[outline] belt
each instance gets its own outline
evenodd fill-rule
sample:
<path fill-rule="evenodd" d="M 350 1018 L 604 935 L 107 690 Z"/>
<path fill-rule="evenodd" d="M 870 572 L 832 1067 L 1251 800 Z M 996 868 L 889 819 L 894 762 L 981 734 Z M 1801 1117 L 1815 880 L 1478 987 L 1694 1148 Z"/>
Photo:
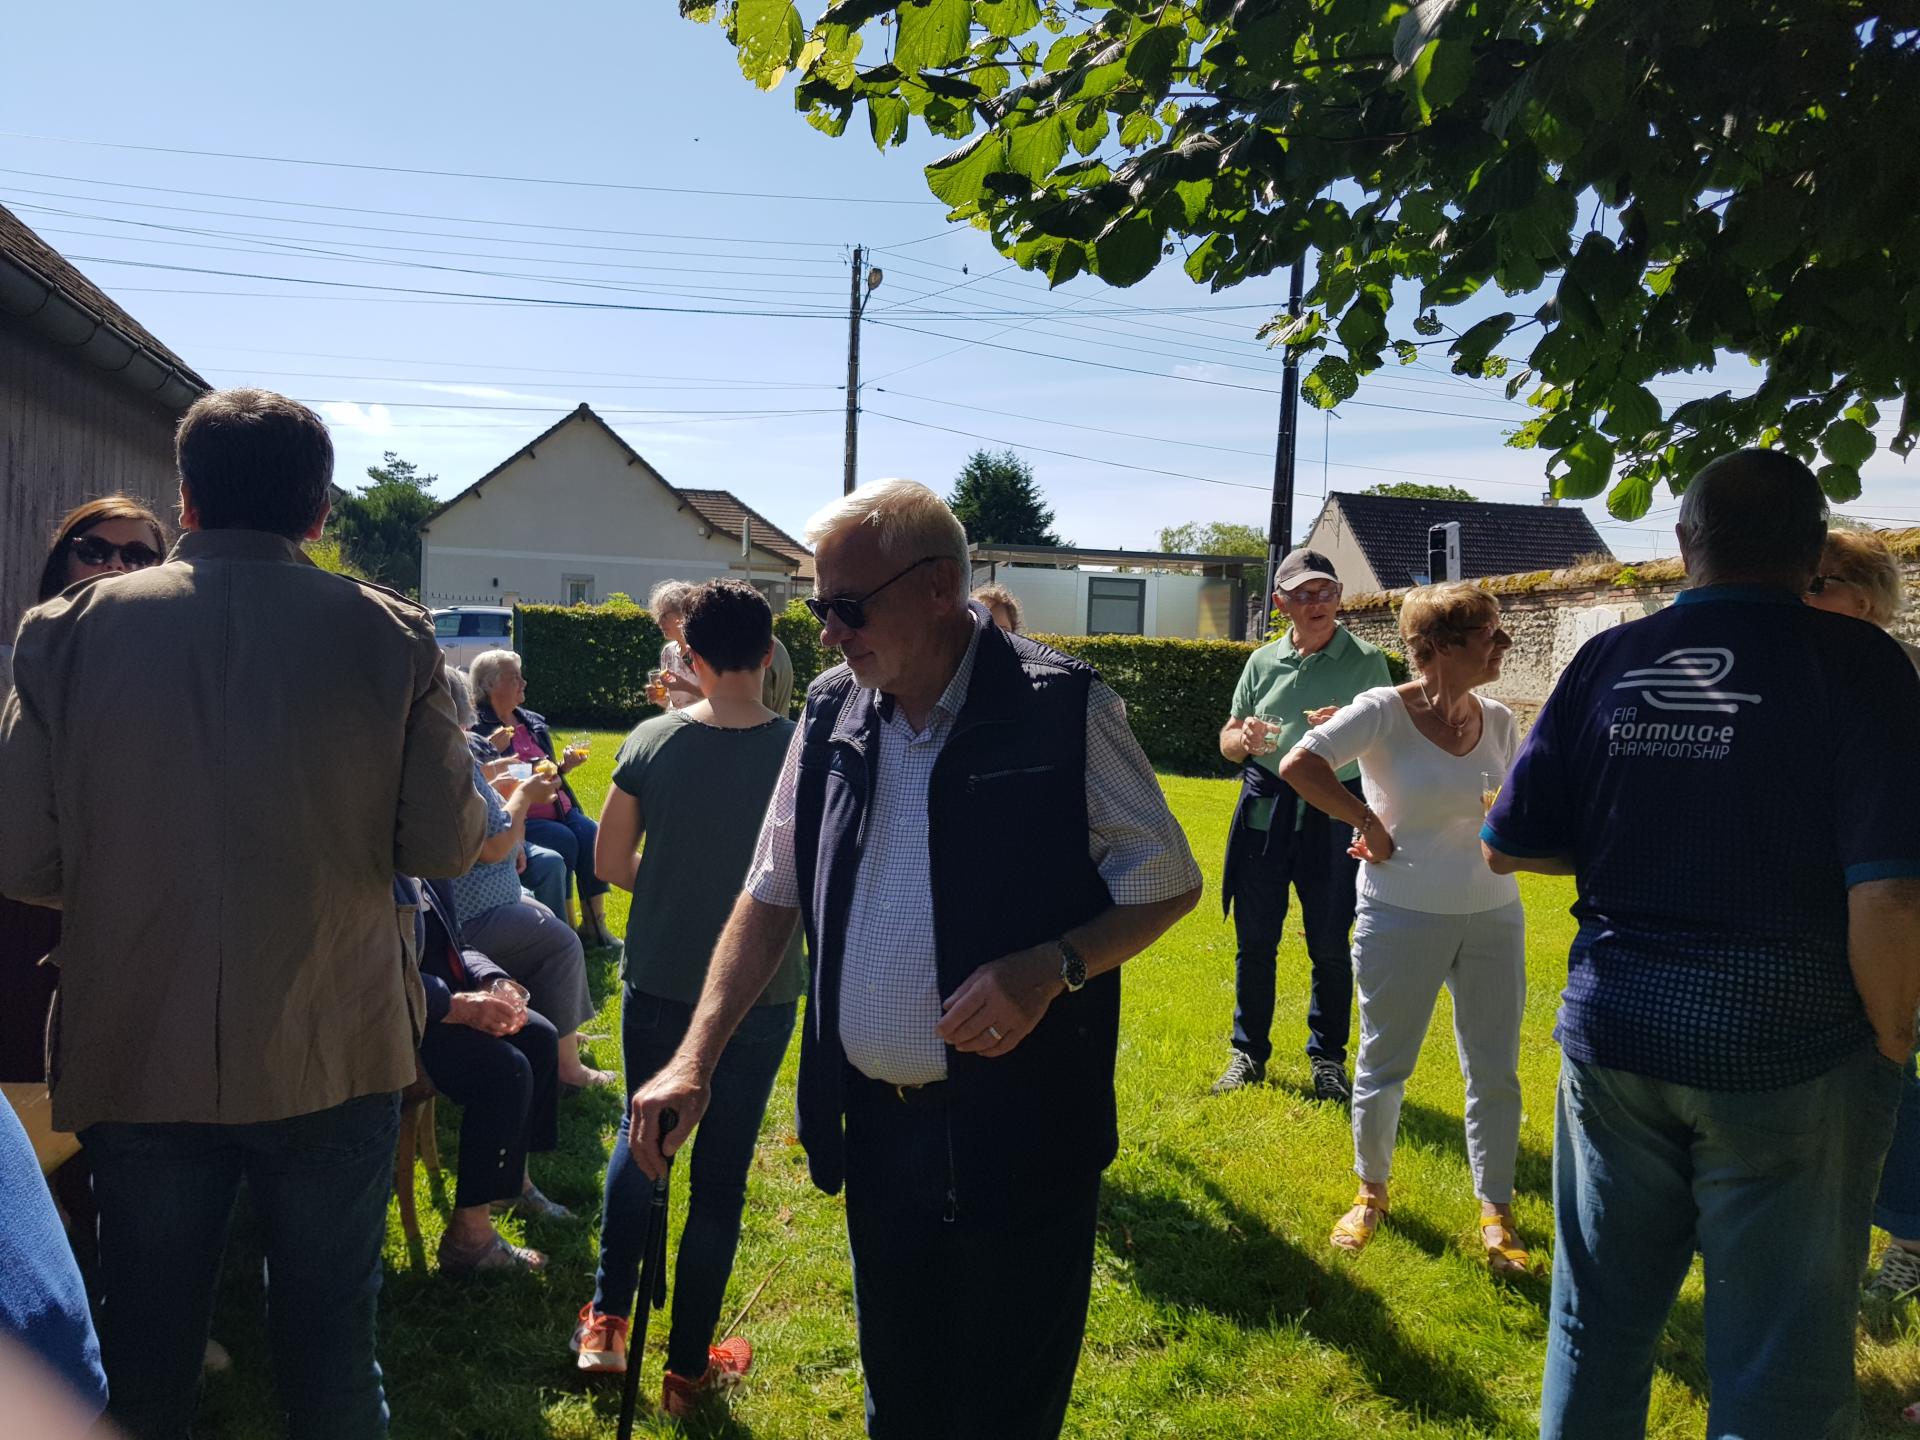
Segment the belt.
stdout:
<path fill-rule="evenodd" d="M 944 1103 L 948 1095 L 948 1082 L 944 1080 L 910 1085 L 899 1085 L 871 1078 L 850 1065 L 846 1069 L 846 1094 L 849 1102 L 859 1101 L 922 1106 Z"/>

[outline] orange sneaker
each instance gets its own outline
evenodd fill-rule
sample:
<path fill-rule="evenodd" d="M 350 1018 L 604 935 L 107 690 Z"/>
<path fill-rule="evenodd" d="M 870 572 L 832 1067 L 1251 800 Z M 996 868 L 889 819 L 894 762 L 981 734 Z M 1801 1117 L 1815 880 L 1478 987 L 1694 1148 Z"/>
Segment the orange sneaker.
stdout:
<path fill-rule="evenodd" d="M 708 1369 L 699 1379 L 689 1380 L 669 1371 L 664 1374 L 661 1408 L 671 1418 L 686 1418 L 702 1402 L 722 1390 L 738 1384 L 750 1370 L 753 1359 L 752 1347 L 744 1337 L 732 1336 L 717 1346 L 710 1346 Z"/>
<path fill-rule="evenodd" d="M 595 1373 L 623 1374 L 627 1367 L 628 1320 L 618 1316 L 597 1312 L 590 1300 L 581 1310 L 569 1348 L 577 1355 L 577 1365 L 580 1370 Z"/>

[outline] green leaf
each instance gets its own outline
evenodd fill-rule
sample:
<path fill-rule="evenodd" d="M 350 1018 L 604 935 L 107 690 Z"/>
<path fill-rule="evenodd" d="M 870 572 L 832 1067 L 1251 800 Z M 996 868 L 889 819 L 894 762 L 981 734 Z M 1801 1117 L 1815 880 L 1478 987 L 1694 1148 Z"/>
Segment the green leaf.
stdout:
<path fill-rule="evenodd" d="M 1662 408 L 1657 398 L 1641 384 L 1623 383 L 1615 386 L 1610 393 L 1604 426 L 1607 431 L 1622 441 L 1634 441 L 1656 428 L 1662 419 Z"/>
<path fill-rule="evenodd" d="M 975 16 L 991 35 L 1010 39 L 1022 36 L 1040 24 L 1040 8 L 1035 0 L 975 0 Z"/>
<path fill-rule="evenodd" d="M 878 94 L 868 96 L 869 123 L 875 146 L 881 150 L 904 143 L 908 134 L 909 114 L 906 102 L 895 96 Z"/>
<path fill-rule="evenodd" d="M 1202 283 L 1215 284 L 1223 270 L 1235 260 L 1235 247 L 1231 237 L 1221 232 L 1214 232 L 1187 257 L 1184 268 L 1190 277 Z"/>
<path fill-rule="evenodd" d="M 1457 0 L 1417 0 L 1397 26 L 1392 44 L 1393 54 L 1399 73 L 1409 69 L 1435 38 Z"/>
<path fill-rule="evenodd" d="M 1392 344 L 1392 348 L 1400 365 L 1405 366 L 1411 365 L 1417 362 L 1419 358 L 1419 352 L 1418 347 L 1408 340 L 1394 340 Z"/>
<path fill-rule="evenodd" d="M 1418 106 L 1422 123 L 1431 123 L 1434 112 L 1449 106 L 1466 92 L 1472 76 L 1472 55 L 1468 46 L 1459 42 L 1434 40 L 1423 49 L 1410 71 L 1410 90 Z"/>
<path fill-rule="evenodd" d="M 1092 156 L 1110 132 L 1110 119 L 1104 108 L 1093 102 L 1082 106 L 1074 113 L 1070 126 L 1070 139 L 1075 151 L 1082 156 Z"/>
<path fill-rule="evenodd" d="M 1858 498 L 1862 490 L 1861 477 L 1856 467 L 1836 463 L 1823 466 L 1815 472 L 1823 490 L 1829 500 L 1834 503 L 1848 503 Z"/>
<path fill-rule="evenodd" d="M 1190 226 L 1198 225 L 1207 212 L 1214 185 L 1212 180 L 1179 181 L 1174 187 L 1174 193 L 1178 198 L 1183 208 L 1186 223 Z"/>
<path fill-rule="evenodd" d="M 1184 25 L 1167 24 L 1150 28 L 1135 38 L 1129 47 L 1124 61 L 1126 73 L 1155 91 L 1163 91 L 1170 83 L 1173 66 L 1185 55 L 1187 36 Z"/>
<path fill-rule="evenodd" d="M 1048 178 L 1064 157 L 1067 147 L 1065 120 L 1056 114 L 1009 129 L 1007 141 L 1008 162 L 1013 170 L 1038 184 Z"/>
<path fill-rule="evenodd" d="M 774 89 L 796 61 L 806 33 L 793 0 L 735 0 L 732 23 L 738 63 L 743 74 L 761 89 Z"/>
<path fill-rule="evenodd" d="M 1478 322 L 1461 335 L 1449 348 L 1449 353 L 1456 357 L 1453 369 L 1461 374 L 1478 374 L 1486 358 L 1512 327 L 1516 317 L 1511 312 L 1500 312 Z"/>
<path fill-rule="evenodd" d="M 1328 410 L 1357 393 L 1358 380 L 1349 362 L 1342 357 L 1329 354 L 1321 357 L 1301 383 L 1303 396 L 1317 408 Z"/>
<path fill-rule="evenodd" d="M 934 195 L 956 210 L 978 203 L 987 193 L 985 182 L 987 176 L 1003 169 L 1005 162 L 1005 145 L 1000 135 L 992 131 L 985 131 L 945 157 L 925 167 L 927 182 Z"/>
<path fill-rule="evenodd" d="M 1650 475 L 1631 471 L 1619 480 L 1608 495 L 1607 508 L 1615 518 L 1625 521 L 1636 521 L 1647 513 L 1653 496 L 1653 483 Z"/>
<path fill-rule="evenodd" d="M 1820 451 L 1837 466 L 1855 470 L 1873 456 L 1877 444 L 1874 434 L 1857 420 L 1843 418 L 1830 424 L 1820 437 Z"/>
<path fill-rule="evenodd" d="M 1386 337 L 1385 317 L 1377 301 L 1370 297 L 1362 297 L 1347 308 L 1336 327 L 1336 332 L 1352 357 L 1358 360 L 1370 360 L 1376 356 Z"/>
<path fill-rule="evenodd" d="M 1444 327 L 1436 312 L 1429 310 L 1415 318 L 1411 326 L 1418 335 L 1430 338 L 1440 336 Z"/>
<path fill-rule="evenodd" d="M 1123 147 L 1133 149 L 1162 138 L 1164 130 L 1150 110 L 1135 110 L 1122 120 L 1118 140 Z"/>
<path fill-rule="evenodd" d="M 898 33 L 893 62 L 904 73 L 947 66 L 963 56 L 968 48 L 970 13 L 969 0 L 909 0 L 898 8 Z"/>
<path fill-rule="evenodd" d="M 1566 474 L 1555 481 L 1555 493 L 1563 498 L 1586 499 L 1597 495 L 1607 488 L 1615 458 L 1614 448 L 1606 439 L 1589 428 L 1561 450 L 1555 459 L 1555 463 L 1564 462 L 1568 468 Z"/>
<path fill-rule="evenodd" d="M 1160 230 L 1143 216 L 1119 221 L 1097 238 L 1093 246 L 1094 272 L 1108 284 L 1121 287 L 1132 285 L 1152 271 L 1160 259 Z"/>

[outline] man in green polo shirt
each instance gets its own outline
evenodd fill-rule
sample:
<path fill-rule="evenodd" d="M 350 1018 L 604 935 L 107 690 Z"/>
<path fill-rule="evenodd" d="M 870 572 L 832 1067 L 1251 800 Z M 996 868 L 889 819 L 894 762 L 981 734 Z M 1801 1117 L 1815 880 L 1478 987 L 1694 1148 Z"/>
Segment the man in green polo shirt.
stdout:
<path fill-rule="evenodd" d="M 1352 829 L 1299 800 L 1277 776 L 1278 766 L 1323 710 L 1344 706 L 1362 691 L 1391 683 L 1385 656 L 1337 623 L 1342 591 L 1332 564 L 1319 552 L 1297 549 L 1281 561 L 1273 601 L 1290 620 L 1288 634 L 1251 654 L 1234 692 L 1230 717 L 1218 738 L 1222 755 L 1243 767 L 1243 784 L 1230 832 L 1222 884 L 1223 908 L 1234 918 L 1236 934 L 1236 996 L 1231 1059 L 1212 1091 L 1217 1095 L 1263 1080 L 1272 1049 L 1277 950 L 1288 911 L 1290 883 L 1299 895 L 1312 973 L 1306 1049 L 1316 1098 L 1342 1103 L 1351 1098 L 1345 1065 L 1352 1010 L 1351 929 L 1355 914 L 1358 861 L 1348 855 Z M 1357 764 L 1337 772 L 1357 797 L 1360 793 Z"/>

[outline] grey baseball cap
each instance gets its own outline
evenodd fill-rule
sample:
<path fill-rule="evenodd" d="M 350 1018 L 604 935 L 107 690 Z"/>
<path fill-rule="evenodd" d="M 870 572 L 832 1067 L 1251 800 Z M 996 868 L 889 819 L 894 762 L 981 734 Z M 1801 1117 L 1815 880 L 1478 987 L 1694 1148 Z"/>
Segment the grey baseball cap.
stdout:
<path fill-rule="evenodd" d="M 1310 580 L 1322 580 L 1338 584 L 1339 580 L 1331 562 L 1321 552 L 1305 549 L 1297 549 L 1290 552 L 1281 562 L 1276 571 L 1275 582 L 1276 589 L 1289 592 Z"/>

